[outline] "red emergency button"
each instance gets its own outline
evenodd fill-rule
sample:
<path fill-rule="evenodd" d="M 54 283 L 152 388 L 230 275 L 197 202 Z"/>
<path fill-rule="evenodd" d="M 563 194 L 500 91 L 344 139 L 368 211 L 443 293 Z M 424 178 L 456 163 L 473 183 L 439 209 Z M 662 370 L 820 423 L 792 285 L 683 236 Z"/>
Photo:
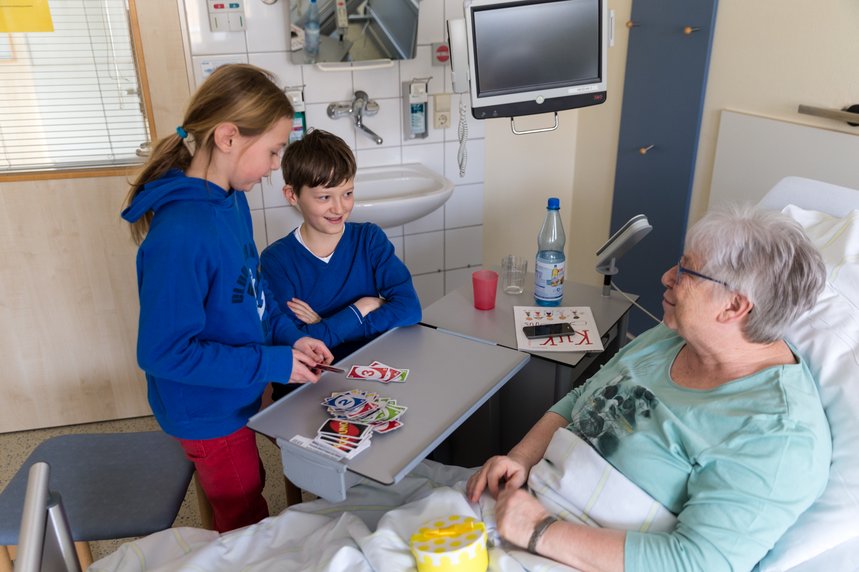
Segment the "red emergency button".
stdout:
<path fill-rule="evenodd" d="M 435 50 L 434 56 L 438 62 L 442 63 L 446 63 L 450 58 L 450 51 L 449 47 L 445 44 L 440 44 Z"/>

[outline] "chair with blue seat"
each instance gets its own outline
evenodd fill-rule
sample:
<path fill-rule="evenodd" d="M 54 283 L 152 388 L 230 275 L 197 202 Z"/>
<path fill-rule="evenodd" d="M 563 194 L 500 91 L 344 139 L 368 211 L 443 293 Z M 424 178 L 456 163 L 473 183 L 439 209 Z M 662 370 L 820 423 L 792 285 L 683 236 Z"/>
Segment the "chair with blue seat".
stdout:
<path fill-rule="evenodd" d="M 0 572 L 11 569 L 11 555 L 8 548 L 17 545 L 29 469 L 36 462 L 46 462 L 50 467 L 49 488 L 60 493 L 82 569 L 93 561 L 88 542 L 93 541 L 143 536 L 172 527 L 194 473 L 193 464 L 187 460 L 177 440 L 160 431 L 128 433 L 70 434 L 50 438 L 36 447 L 0 495 Z M 206 523 L 210 515 L 205 498 L 200 496 L 201 519 Z"/>

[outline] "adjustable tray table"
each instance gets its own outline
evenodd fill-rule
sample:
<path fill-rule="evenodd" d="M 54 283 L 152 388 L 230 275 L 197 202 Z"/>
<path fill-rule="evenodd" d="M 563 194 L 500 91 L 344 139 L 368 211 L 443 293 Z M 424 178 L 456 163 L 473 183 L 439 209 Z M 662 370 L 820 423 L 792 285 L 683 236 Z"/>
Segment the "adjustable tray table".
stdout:
<path fill-rule="evenodd" d="M 330 501 L 344 501 L 347 489 L 364 476 L 384 484 L 394 484 L 404 476 L 527 363 L 530 355 L 515 350 L 456 336 L 421 324 L 389 331 L 336 364 L 347 371 L 351 365 L 368 365 L 375 360 L 409 372 L 406 382 L 384 384 L 376 381 L 350 380 L 343 374 L 324 372 L 318 383 L 305 385 L 254 416 L 248 424 L 251 429 L 275 438 L 281 449 L 284 473 L 297 486 Z M 320 402 L 332 393 L 355 388 L 375 392 L 409 408 L 402 417 L 403 427 L 389 433 L 374 435 L 369 448 L 350 460 L 335 460 L 289 442 L 295 434 L 313 438 L 328 414 Z"/>

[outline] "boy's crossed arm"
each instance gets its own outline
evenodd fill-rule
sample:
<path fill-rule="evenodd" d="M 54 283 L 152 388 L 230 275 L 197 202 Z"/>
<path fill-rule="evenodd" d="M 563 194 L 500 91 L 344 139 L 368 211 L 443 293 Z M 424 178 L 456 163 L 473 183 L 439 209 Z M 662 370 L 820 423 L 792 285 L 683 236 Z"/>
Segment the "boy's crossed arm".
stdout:
<path fill-rule="evenodd" d="M 319 323 L 322 319 L 320 315 L 314 311 L 312 307 L 307 303 L 297 298 L 293 298 L 285 303 L 293 312 L 297 318 L 306 324 L 314 324 Z M 365 296 L 352 303 L 357 309 L 361 313 L 362 317 L 379 308 L 384 304 L 384 300 L 379 297 Z"/>

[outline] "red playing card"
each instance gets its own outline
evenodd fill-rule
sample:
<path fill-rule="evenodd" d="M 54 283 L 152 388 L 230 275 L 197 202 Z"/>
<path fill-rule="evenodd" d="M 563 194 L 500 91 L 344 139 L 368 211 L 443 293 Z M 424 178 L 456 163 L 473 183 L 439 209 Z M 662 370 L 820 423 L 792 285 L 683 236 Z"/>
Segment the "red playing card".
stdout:
<path fill-rule="evenodd" d="M 394 420 L 383 422 L 376 424 L 371 424 L 373 430 L 381 434 L 389 432 L 397 429 L 403 426 L 402 422 Z"/>

